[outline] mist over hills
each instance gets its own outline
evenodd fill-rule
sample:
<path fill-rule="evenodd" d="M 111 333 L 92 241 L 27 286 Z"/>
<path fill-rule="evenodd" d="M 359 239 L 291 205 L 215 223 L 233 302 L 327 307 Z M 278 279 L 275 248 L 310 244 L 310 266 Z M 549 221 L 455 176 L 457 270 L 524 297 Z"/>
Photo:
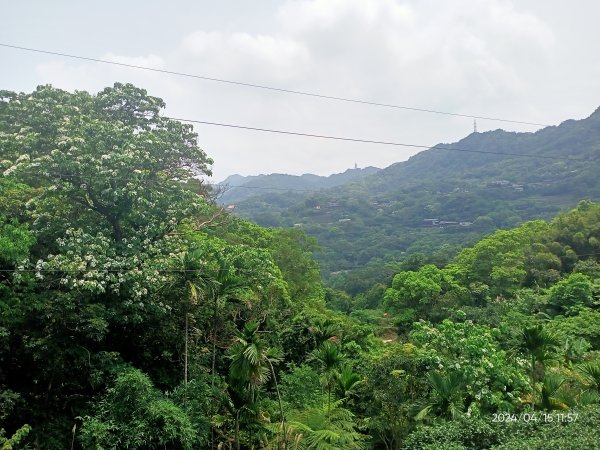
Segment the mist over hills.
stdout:
<path fill-rule="evenodd" d="M 575 206 L 582 199 L 600 200 L 600 108 L 584 120 L 571 120 L 530 133 L 519 133 L 500 130 L 471 134 L 456 143 L 439 144 L 412 157 L 357 180 L 317 192 L 295 192 L 259 194 L 247 191 L 245 199 L 237 202 L 236 213 L 266 226 L 300 227 L 317 239 L 323 250 L 318 256 L 324 274 L 331 281 L 336 277 L 348 287 L 348 275 L 359 265 L 363 274 L 371 268 L 380 275 L 387 272 L 380 267 L 405 259 L 411 254 L 421 253 L 438 255 L 440 262 L 446 261 L 458 248 L 474 242 L 483 235 L 499 228 L 509 228 L 527 220 L 552 217 L 558 212 Z"/>
<path fill-rule="evenodd" d="M 274 174 L 251 176 L 243 176 L 236 174 L 228 177 L 218 184 L 226 187 L 225 193 L 219 197 L 218 201 L 223 204 L 233 204 L 255 196 L 271 192 L 278 193 L 288 190 L 310 190 L 310 191 L 335 187 L 341 185 L 360 179 L 378 172 L 381 169 L 370 166 L 365 168 L 360 168 L 348 169 L 341 173 L 334 174 L 327 176 L 320 176 L 312 174 L 295 175 L 281 174 Z"/>

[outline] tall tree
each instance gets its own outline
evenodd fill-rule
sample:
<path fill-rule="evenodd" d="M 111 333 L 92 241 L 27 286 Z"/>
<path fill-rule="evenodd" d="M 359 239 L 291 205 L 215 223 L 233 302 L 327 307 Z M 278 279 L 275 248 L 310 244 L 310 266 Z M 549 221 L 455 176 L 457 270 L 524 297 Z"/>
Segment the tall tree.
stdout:
<path fill-rule="evenodd" d="M 539 325 L 528 327 L 522 330 L 522 339 L 521 348 L 530 355 L 530 374 L 532 386 L 538 381 L 544 378 L 546 362 L 551 359 L 559 343 L 557 338 L 544 329 L 543 325 Z"/>
<path fill-rule="evenodd" d="M 259 389 L 272 377 L 274 382 L 280 410 L 283 434 L 283 448 L 286 448 L 287 431 L 284 411 L 273 363 L 279 362 L 282 354 L 275 348 L 266 346 L 259 334 L 259 322 L 252 321 L 245 324 L 243 330 L 237 333 L 236 341 L 230 350 L 231 362 L 229 377 L 234 386 L 245 386 L 250 393 L 251 404 L 255 402 Z M 240 448 L 239 433 L 239 414 L 236 414 L 236 444 L 238 449 Z"/>
<path fill-rule="evenodd" d="M 416 416 L 417 420 L 421 420 L 432 411 L 445 418 L 454 419 L 464 410 L 464 396 L 465 380 L 463 375 L 459 372 L 451 372 L 447 375 L 443 375 L 437 372 L 430 372 L 427 376 L 433 395 L 425 406 L 420 410 Z"/>
<path fill-rule="evenodd" d="M 313 353 L 311 357 L 320 367 L 322 371 L 321 377 L 320 377 L 322 386 L 327 392 L 328 405 L 330 408 L 332 401 L 332 393 L 338 381 L 339 375 L 339 370 L 343 361 L 343 356 L 338 345 L 328 340 L 322 343 Z"/>
<path fill-rule="evenodd" d="M 117 242 L 138 235 L 154 240 L 173 230 L 176 225 L 193 211 L 204 207 L 197 194 L 181 189 L 180 185 L 210 172 L 209 167 L 212 162 L 198 145 L 192 126 L 159 116 L 165 102 L 130 84 L 117 84 L 94 95 L 81 91 L 72 94 L 49 86 L 42 86 L 29 95 L 0 91 L 0 158 L 5 175 L 14 174 L 32 186 L 46 186 L 35 202 L 39 216 L 37 230 L 57 225 L 58 215 L 71 227 L 85 226 L 95 232 L 105 233 Z"/>

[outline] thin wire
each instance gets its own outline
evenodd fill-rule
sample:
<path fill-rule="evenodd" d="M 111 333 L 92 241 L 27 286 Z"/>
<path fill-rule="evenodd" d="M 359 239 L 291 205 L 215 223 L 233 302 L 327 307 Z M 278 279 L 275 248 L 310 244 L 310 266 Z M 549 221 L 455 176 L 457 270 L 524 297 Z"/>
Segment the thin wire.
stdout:
<path fill-rule="evenodd" d="M 462 148 L 434 146 L 415 144 L 402 143 L 390 141 L 382 141 L 365 139 L 334 136 L 272 129 L 253 127 L 241 125 L 212 122 L 188 119 L 169 117 L 163 116 L 167 119 L 206 125 L 248 130 L 262 132 L 288 135 L 324 139 L 362 143 L 381 145 L 396 146 L 415 148 L 420 148 L 434 150 L 442 150 L 475 153 L 534 158 L 542 159 L 561 160 L 586 161 L 590 162 L 595 160 L 569 157 L 556 158 L 558 157 L 540 155 L 516 153 L 466 149 Z"/>
<path fill-rule="evenodd" d="M 45 54 L 100 63 L 143 70 L 165 74 L 235 85 L 292 94 L 350 103 L 398 109 L 419 112 L 476 119 L 486 120 L 517 124 L 536 126 L 549 126 L 551 125 L 545 124 L 485 116 L 456 113 L 444 111 L 377 102 L 322 94 L 311 92 L 281 88 L 265 85 L 229 80 L 193 74 L 118 62 L 83 56 L 13 45 L 10 44 L 0 43 L 1 47 Z"/>
<path fill-rule="evenodd" d="M 594 162 L 597 160 L 584 158 L 566 157 L 558 157 L 545 155 L 490 151 L 441 146 L 431 146 L 396 142 L 344 137 L 282 130 L 253 127 L 241 125 L 203 121 L 192 119 L 178 118 L 163 116 L 161 117 L 165 119 L 204 125 L 230 128 L 285 135 L 359 143 L 427 149 L 495 155 L 503 156 L 522 157 L 561 161 L 573 161 Z M 118 177 L 111 177 L 90 175 L 57 173 L 47 172 L 48 175 L 70 178 L 120 180 L 125 181 L 152 183 L 168 182 L 174 180 L 141 180 L 132 178 Z M 317 192 L 321 190 L 259 186 L 233 185 L 233 186 L 221 183 L 205 183 L 205 185 L 216 187 L 222 187 L 248 189 L 269 190 L 274 191 Z M 34 172 L 27 172 L 34 175 L 38 175 L 40 173 Z"/>

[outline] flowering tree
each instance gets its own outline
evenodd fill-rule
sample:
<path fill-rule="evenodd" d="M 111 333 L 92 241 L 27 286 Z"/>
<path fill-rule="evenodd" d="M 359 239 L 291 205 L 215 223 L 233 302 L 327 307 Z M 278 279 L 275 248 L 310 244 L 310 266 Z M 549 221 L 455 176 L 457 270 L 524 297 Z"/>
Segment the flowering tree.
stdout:
<path fill-rule="evenodd" d="M 181 185 L 210 172 L 209 167 L 212 161 L 197 144 L 197 137 L 191 126 L 159 116 L 160 111 L 165 105 L 161 99 L 147 95 L 146 90 L 118 83 L 94 95 L 84 92 L 71 93 L 47 86 L 40 87 L 30 95 L 0 91 L 0 170 L 5 176 L 16 175 L 30 185 L 46 187 L 27 204 L 34 217 L 38 233 L 57 231 L 49 229 L 56 226 L 58 217 L 63 218 L 65 228 L 78 228 L 84 226 L 94 235 L 100 233 L 116 241 L 142 235 L 154 240 L 171 231 L 182 220 L 203 206 L 201 198 L 189 190 L 181 189 Z"/>
<path fill-rule="evenodd" d="M 44 85 L 31 94 L 0 91 L 0 328 L 0 389 L 23 401 L 0 402 L 10 416 L 8 432 L 24 418 L 46 448 L 55 448 L 42 438 L 48 430 L 71 429 L 73 418 L 86 413 L 90 399 L 99 395 L 127 365 L 138 369 L 162 389 L 175 389 L 189 372 L 190 379 L 208 371 L 214 375 L 223 366 L 224 348 L 231 342 L 237 321 L 265 320 L 289 301 L 286 285 L 268 247 L 253 240 L 237 244 L 208 232 L 214 220 L 229 220 L 207 198 L 208 190 L 197 178 L 210 173 L 211 160 L 201 149 L 191 126 L 159 116 L 164 102 L 131 85 L 117 84 L 94 95 L 84 92 L 70 93 Z M 225 281 L 216 275 L 223 260 L 239 280 L 235 301 L 217 309 L 213 306 L 224 302 Z M 219 343 L 205 332 L 219 323 Z M 190 302 L 189 285 L 199 286 L 197 298 Z M 187 264 L 185 256 L 194 253 L 194 265 Z M 27 411 L 17 410 L 19 404 L 29 405 Z"/>

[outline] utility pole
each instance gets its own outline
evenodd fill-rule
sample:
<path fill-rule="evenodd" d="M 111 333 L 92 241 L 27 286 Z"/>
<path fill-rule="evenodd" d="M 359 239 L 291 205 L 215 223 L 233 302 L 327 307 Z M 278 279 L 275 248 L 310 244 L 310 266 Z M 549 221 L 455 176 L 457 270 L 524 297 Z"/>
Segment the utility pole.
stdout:
<path fill-rule="evenodd" d="M 475 133 L 479 132 L 477 130 L 477 126 L 476 119 L 474 119 L 474 133 Z"/>

